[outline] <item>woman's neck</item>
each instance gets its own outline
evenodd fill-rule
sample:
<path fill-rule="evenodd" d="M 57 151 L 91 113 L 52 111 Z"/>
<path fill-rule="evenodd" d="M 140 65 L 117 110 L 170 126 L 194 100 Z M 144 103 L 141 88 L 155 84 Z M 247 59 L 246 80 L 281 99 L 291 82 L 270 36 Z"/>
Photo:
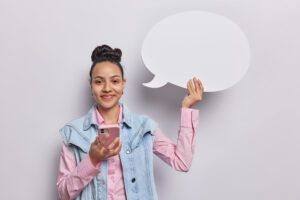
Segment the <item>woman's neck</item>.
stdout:
<path fill-rule="evenodd" d="M 105 110 L 106 109 L 101 109 L 98 103 L 97 105 L 97 109 L 100 114 L 105 122 L 105 124 L 117 124 L 118 122 L 119 115 L 120 111 L 120 107 L 119 104 L 117 104 L 113 107 L 109 109 Z"/>

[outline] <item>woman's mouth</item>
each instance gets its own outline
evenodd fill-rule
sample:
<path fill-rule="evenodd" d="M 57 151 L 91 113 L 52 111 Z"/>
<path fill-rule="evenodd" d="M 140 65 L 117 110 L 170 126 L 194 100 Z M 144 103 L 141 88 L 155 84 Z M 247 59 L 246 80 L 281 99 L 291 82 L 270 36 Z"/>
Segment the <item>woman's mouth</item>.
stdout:
<path fill-rule="evenodd" d="M 103 99 L 107 100 L 112 99 L 114 95 L 105 95 L 101 96 Z"/>

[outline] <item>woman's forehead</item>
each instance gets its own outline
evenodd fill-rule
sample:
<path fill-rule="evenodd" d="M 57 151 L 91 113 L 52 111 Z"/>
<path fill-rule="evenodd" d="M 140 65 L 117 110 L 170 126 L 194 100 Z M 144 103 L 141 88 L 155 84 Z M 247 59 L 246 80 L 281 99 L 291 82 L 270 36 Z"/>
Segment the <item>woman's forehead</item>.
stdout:
<path fill-rule="evenodd" d="M 113 63 L 109 62 L 101 62 L 96 64 L 94 69 L 93 72 L 93 77 L 102 76 L 100 77 L 105 77 L 120 76 L 121 78 L 121 71 L 117 65 Z"/>

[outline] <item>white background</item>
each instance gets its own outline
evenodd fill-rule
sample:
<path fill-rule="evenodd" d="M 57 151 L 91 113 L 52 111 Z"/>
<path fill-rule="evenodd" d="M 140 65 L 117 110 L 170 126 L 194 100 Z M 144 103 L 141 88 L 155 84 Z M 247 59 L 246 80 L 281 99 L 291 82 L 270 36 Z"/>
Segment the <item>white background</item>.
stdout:
<path fill-rule="evenodd" d="M 176 142 L 180 113 L 180 104 L 187 91 L 171 84 L 157 89 L 146 88 L 141 84 L 151 80 L 153 76 L 143 65 L 140 54 L 143 39 L 152 26 L 166 16 L 180 12 L 191 10 L 203 10 L 223 15 L 238 24 L 247 36 L 251 47 L 251 64 L 247 74 L 237 85 L 225 91 L 214 93 L 205 93 L 203 101 L 194 106 L 200 114 L 193 165 L 188 173 L 178 173 L 155 157 L 155 174 L 159 200 L 172 200 L 300 200 L 300 125 L 299 121 L 300 105 L 299 75 L 300 31 L 299 23 L 300 15 L 300 3 L 295 0 L 280 1 L 262 0 L 206 0 L 200 1 L 196 0 L 148 1 L 142 0 L 80 1 L 0 0 L 0 83 L 1 91 L 0 106 L 1 132 L 0 149 L 1 154 L 0 177 L 0 199 L 22 199 L 26 200 L 57 199 L 56 182 L 59 154 L 62 142 L 58 131 L 65 123 L 86 113 L 93 102 L 89 88 L 88 75 L 91 63 L 90 56 L 93 49 L 98 45 L 106 43 L 122 49 L 127 83 L 123 99 L 131 111 L 148 115 L 158 122 L 160 127 L 166 135 Z"/>

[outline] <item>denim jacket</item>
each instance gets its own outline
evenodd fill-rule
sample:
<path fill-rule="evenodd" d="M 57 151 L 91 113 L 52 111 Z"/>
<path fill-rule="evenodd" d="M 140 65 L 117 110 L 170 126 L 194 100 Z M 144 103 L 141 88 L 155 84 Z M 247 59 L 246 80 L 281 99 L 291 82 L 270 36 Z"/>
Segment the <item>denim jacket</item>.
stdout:
<path fill-rule="evenodd" d="M 120 157 L 122 165 L 126 196 L 128 200 L 157 200 L 156 188 L 155 187 L 153 171 L 153 154 L 152 150 L 154 137 L 157 127 L 157 123 L 152 120 L 148 116 L 131 113 L 123 103 L 120 103 L 123 108 L 123 119 L 120 124 L 120 139 L 122 142 L 122 148 L 120 152 Z M 79 164 L 89 151 L 91 143 L 94 141 L 98 133 L 98 125 L 95 120 L 95 103 L 87 114 L 66 124 L 60 131 L 64 142 L 71 150 L 75 156 L 77 164 Z M 76 198 L 76 200 L 107 200 L 107 160 L 103 160 L 99 169 L 100 173 L 92 179 L 92 180 L 81 192 Z"/>

